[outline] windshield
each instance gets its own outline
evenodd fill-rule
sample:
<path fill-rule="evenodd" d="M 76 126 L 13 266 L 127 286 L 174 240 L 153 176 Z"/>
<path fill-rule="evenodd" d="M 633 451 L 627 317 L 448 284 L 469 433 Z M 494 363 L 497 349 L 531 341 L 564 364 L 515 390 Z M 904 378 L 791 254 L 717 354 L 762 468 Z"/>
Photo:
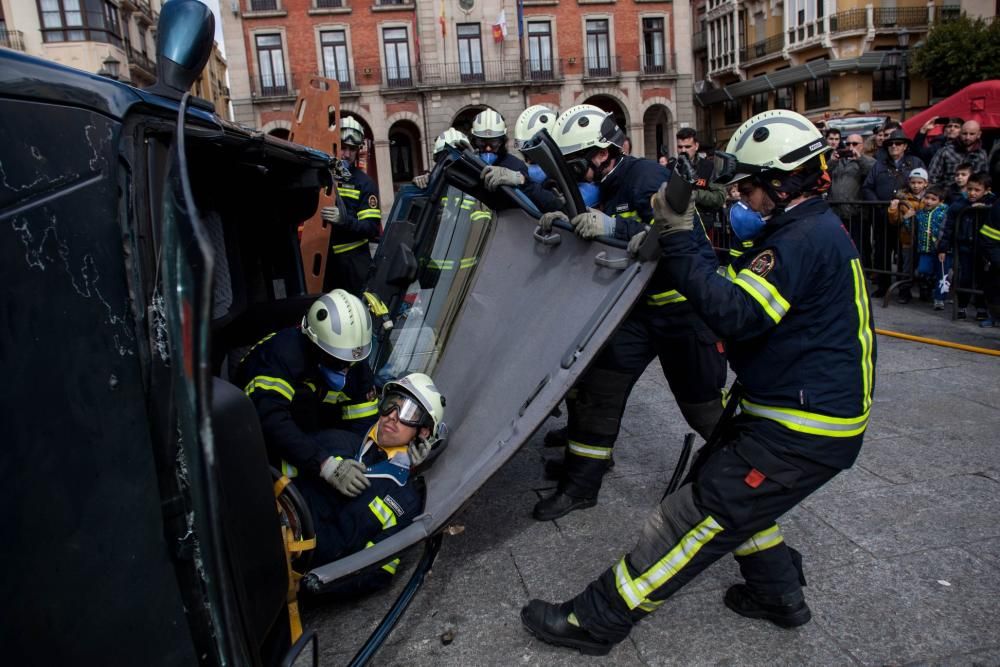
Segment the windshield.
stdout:
<path fill-rule="evenodd" d="M 473 282 L 477 266 L 495 219 L 495 213 L 473 197 L 450 185 L 441 197 L 440 204 L 428 224 L 420 230 L 414 249 L 419 268 L 417 278 L 409 285 L 397 309 L 391 315 L 395 325 L 386 343 L 379 347 L 372 357 L 378 385 L 411 372 L 433 373 L 440 354 L 446 345 L 461 306 Z"/>

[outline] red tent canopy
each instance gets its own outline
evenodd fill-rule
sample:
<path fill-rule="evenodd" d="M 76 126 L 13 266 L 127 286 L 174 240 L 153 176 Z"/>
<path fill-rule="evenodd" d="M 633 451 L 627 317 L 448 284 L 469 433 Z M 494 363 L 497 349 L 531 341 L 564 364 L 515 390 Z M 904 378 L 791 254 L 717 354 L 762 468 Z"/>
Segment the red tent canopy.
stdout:
<path fill-rule="evenodd" d="M 980 123 L 983 130 L 1000 128 L 1000 80 L 990 80 L 972 84 L 903 122 L 903 128 L 908 137 L 914 137 L 923 124 L 935 116 L 959 117 L 966 121 L 975 120 Z M 937 125 L 928 136 L 933 136 L 940 133 L 944 127 Z"/>

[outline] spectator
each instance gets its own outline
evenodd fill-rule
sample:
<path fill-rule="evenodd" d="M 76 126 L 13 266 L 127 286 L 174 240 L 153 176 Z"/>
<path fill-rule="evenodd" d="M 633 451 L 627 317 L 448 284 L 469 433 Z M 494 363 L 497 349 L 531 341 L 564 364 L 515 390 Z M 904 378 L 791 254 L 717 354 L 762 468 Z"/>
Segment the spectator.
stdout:
<path fill-rule="evenodd" d="M 929 166 L 935 154 L 948 143 L 958 139 L 964 121 L 960 118 L 955 117 L 945 118 L 934 116 L 923 125 L 913 140 L 915 153 Z M 927 137 L 928 133 L 938 124 L 944 124 L 942 133 L 928 142 Z"/>
<path fill-rule="evenodd" d="M 840 130 L 835 128 L 828 128 L 824 134 L 827 144 L 834 151 L 831 155 L 835 160 L 837 156 L 836 152 L 840 148 L 841 136 Z"/>
<path fill-rule="evenodd" d="M 968 163 L 962 163 L 956 168 L 953 182 L 948 186 L 946 198 L 946 203 L 950 206 L 966 198 L 966 187 L 969 179 L 973 172 L 972 165 Z"/>
<path fill-rule="evenodd" d="M 911 218 L 903 221 L 906 226 L 913 225 L 914 247 L 918 260 L 917 264 L 918 286 L 921 301 L 928 301 L 933 294 L 934 310 L 944 310 L 944 296 L 940 290 L 940 281 L 951 268 L 951 259 L 948 255 L 942 260 L 938 260 L 936 249 L 949 207 L 944 202 L 945 190 L 939 186 L 930 186 L 924 194 L 923 208 Z"/>
<path fill-rule="evenodd" d="M 922 168 L 915 168 L 910 172 L 908 186 L 898 193 L 897 197 L 890 202 L 888 209 L 888 223 L 899 228 L 899 244 L 901 259 L 901 269 L 904 274 L 910 274 L 912 270 L 913 247 L 912 240 L 912 219 L 923 207 L 922 198 L 927 185 L 927 171 Z M 904 304 L 912 300 L 911 286 L 907 283 L 900 286 L 897 301 Z"/>
<path fill-rule="evenodd" d="M 870 262 L 870 257 L 865 257 L 864 253 L 871 250 L 870 227 L 862 226 L 860 205 L 855 202 L 861 199 L 861 187 L 875 163 L 873 158 L 863 154 L 863 140 L 860 134 L 849 134 L 844 142 L 844 146 L 839 152 L 839 157 L 831 162 L 830 170 L 831 184 L 828 197 L 834 211 L 850 231 L 855 244 L 866 265 Z"/>
<path fill-rule="evenodd" d="M 929 172 L 931 182 L 937 185 L 942 185 L 946 187 L 954 180 L 954 174 L 959 164 L 968 162 L 971 166 L 973 173 L 987 171 L 987 158 L 986 153 L 981 144 L 981 129 L 978 122 L 971 120 L 963 124 L 958 139 L 948 143 L 939 150 L 931 162 Z"/>
<path fill-rule="evenodd" d="M 881 128 L 872 135 L 872 140 L 866 152 L 877 161 L 883 158 L 886 154 L 886 150 L 884 144 L 886 139 L 897 129 L 902 129 L 899 122 L 887 119 Z"/>
<path fill-rule="evenodd" d="M 966 186 L 966 198 L 960 200 L 950 207 L 938 245 L 939 261 L 943 261 L 948 253 L 952 253 L 956 270 L 958 319 L 967 319 L 966 309 L 970 301 L 969 289 L 985 283 L 986 277 L 982 262 L 975 261 L 980 240 L 979 230 L 997 199 L 996 195 L 991 192 L 991 179 L 984 171 L 971 175 Z M 976 294 L 972 300 L 977 310 L 975 319 L 982 321 L 988 318 L 983 294 Z"/>
<path fill-rule="evenodd" d="M 707 233 L 712 239 L 716 229 L 722 229 L 720 214 L 726 201 L 726 194 L 724 186 L 711 182 L 706 189 L 697 189 L 694 193 L 694 200 L 698 214 Z M 702 150 L 696 132 L 693 128 L 687 127 L 679 129 L 676 135 L 678 153 L 686 155 L 693 166 L 697 166 L 705 158 L 705 154 Z"/>
<path fill-rule="evenodd" d="M 669 163 L 669 158 L 665 155 L 660 155 L 658 159 L 658 163 L 662 166 L 666 167 Z"/>
<path fill-rule="evenodd" d="M 913 169 L 926 167 L 918 157 L 907 153 L 911 143 L 901 128 L 896 128 L 884 141 L 885 157 L 875 161 L 862 187 L 863 199 L 870 201 L 888 202 L 895 199 L 908 182 L 910 173 Z M 879 272 L 876 290 L 872 295 L 875 299 L 885 297 L 891 282 L 892 255 L 897 247 L 898 239 L 897 229 L 888 224 L 887 209 L 877 207 L 872 210 L 872 228 L 874 239 L 873 245 L 874 255 L 872 268 Z"/>

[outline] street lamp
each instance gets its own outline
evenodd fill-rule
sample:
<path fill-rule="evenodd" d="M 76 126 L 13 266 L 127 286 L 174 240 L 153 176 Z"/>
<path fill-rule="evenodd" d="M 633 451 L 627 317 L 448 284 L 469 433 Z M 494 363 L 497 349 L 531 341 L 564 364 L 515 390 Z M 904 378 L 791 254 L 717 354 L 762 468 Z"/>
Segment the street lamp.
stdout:
<path fill-rule="evenodd" d="M 907 75 L 908 53 L 906 49 L 909 42 L 909 33 L 907 29 L 903 28 L 897 35 L 897 41 L 900 53 L 899 64 L 900 69 L 899 74 L 899 78 L 901 90 L 900 97 L 900 123 L 905 119 L 906 110 L 907 82 Z"/>
<path fill-rule="evenodd" d="M 120 61 L 116 59 L 109 53 L 107 57 L 102 63 L 102 67 L 96 74 L 118 81 L 119 77 L 119 73 Z"/>

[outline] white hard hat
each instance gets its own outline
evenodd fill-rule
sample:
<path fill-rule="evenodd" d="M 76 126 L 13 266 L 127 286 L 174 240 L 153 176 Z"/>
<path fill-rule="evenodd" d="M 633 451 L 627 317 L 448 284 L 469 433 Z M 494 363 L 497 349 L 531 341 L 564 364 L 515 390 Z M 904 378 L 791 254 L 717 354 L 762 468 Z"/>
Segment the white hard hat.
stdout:
<path fill-rule="evenodd" d="M 593 105 L 583 104 L 571 107 L 563 112 L 556 120 L 553 132 L 553 136 L 563 155 L 569 155 L 593 148 L 607 148 L 612 145 L 621 148 L 625 135 L 617 125 L 612 114 Z"/>
<path fill-rule="evenodd" d="M 814 158 L 831 150 L 820 131 L 811 121 L 796 112 L 785 110 L 774 110 L 755 115 L 740 126 L 729 140 L 726 151 L 736 158 L 736 175 L 730 182 L 742 179 L 752 174 L 769 170 L 792 171 Z"/>
<path fill-rule="evenodd" d="M 544 128 L 552 134 L 558 113 L 543 105 L 533 105 L 524 110 L 519 116 L 515 124 L 514 139 L 515 146 L 519 148 L 539 131 Z"/>
<path fill-rule="evenodd" d="M 364 143 L 364 131 L 362 125 L 353 117 L 346 116 L 341 119 L 340 125 L 341 137 L 341 143 L 345 145 L 361 147 Z"/>
<path fill-rule="evenodd" d="M 365 359 L 369 356 L 372 344 L 372 323 L 369 311 L 357 297 L 342 289 L 336 289 L 319 297 L 310 307 L 301 324 L 301 331 L 325 353 L 342 361 L 355 362 Z"/>
<path fill-rule="evenodd" d="M 488 108 L 481 112 L 474 118 L 471 129 L 471 134 L 475 137 L 486 139 L 505 137 L 507 133 L 507 127 L 501 114 L 495 110 Z"/>
<path fill-rule="evenodd" d="M 472 148 L 468 138 L 464 133 L 452 127 L 450 127 L 437 137 L 434 144 L 433 153 L 435 155 L 446 149 L 449 145 L 459 149 Z"/>
<path fill-rule="evenodd" d="M 438 390 L 430 377 L 422 373 L 411 373 L 403 378 L 385 383 L 383 390 L 383 397 L 392 392 L 401 392 L 414 398 L 421 406 L 432 422 L 431 431 L 431 438 L 441 438 L 446 399 Z"/>

